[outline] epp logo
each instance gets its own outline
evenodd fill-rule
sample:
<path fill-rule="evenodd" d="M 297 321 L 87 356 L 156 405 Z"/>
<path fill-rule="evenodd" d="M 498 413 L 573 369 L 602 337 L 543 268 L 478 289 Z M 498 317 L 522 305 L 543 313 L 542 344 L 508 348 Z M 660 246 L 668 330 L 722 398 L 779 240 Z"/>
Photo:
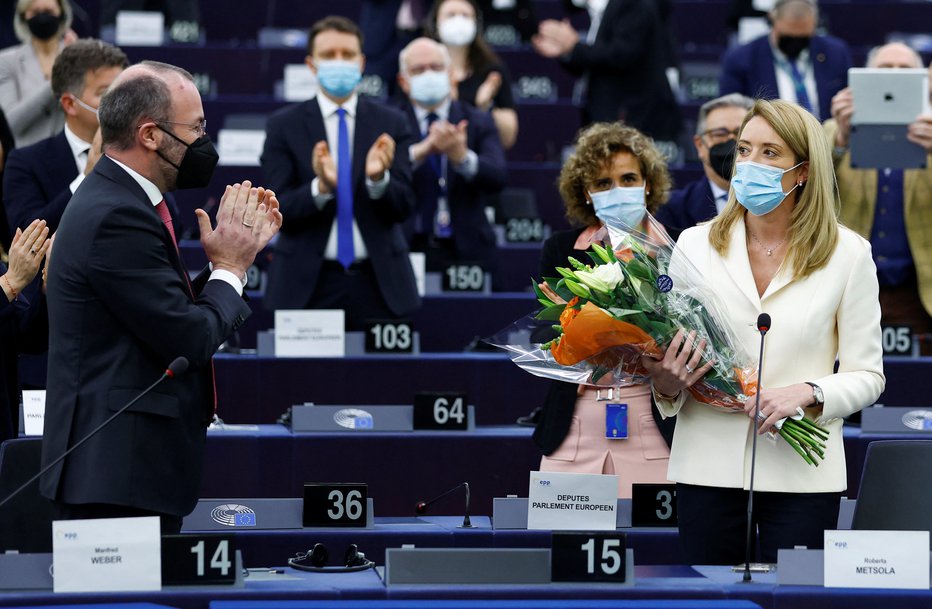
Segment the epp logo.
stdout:
<path fill-rule="evenodd" d="M 224 504 L 214 507 L 211 511 L 211 519 L 218 524 L 231 527 L 252 526 L 256 526 L 256 515 L 253 509 L 247 506 L 236 504 Z"/>
<path fill-rule="evenodd" d="M 669 292 L 673 287 L 673 280 L 667 274 L 662 274 L 657 277 L 656 282 L 656 286 L 659 291 L 663 293 Z"/>

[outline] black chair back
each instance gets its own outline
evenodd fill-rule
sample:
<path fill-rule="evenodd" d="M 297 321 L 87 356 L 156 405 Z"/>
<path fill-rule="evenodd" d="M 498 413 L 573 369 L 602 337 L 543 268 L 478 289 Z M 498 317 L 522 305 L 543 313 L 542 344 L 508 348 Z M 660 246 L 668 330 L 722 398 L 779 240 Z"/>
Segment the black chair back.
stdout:
<path fill-rule="evenodd" d="M 52 510 L 50 501 L 39 494 L 37 480 L 9 502 L 0 507 L 0 551 L 17 550 L 22 553 L 52 552 L 51 533 Z M 41 438 L 22 438 L 7 440 L 0 445 L 0 502 L 41 470 Z"/>
<path fill-rule="evenodd" d="M 869 444 L 853 519 L 852 528 L 863 530 L 932 530 L 932 440 L 892 440 L 888 441 L 874 441 Z"/>

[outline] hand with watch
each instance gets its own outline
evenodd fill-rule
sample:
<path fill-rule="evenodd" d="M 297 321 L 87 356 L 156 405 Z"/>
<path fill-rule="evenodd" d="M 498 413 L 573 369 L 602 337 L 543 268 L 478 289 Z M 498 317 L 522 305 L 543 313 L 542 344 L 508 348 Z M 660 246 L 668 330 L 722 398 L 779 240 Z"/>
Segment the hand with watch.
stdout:
<path fill-rule="evenodd" d="M 822 406 L 824 402 L 824 396 L 821 387 L 810 382 L 801 382 L 789 386 L 774 388 L 766 388 L 760 391 L 759 428 L 759 433 L 765 433 L 771 430 L 777 422 L 785 418 L 797 418 L 805 414 L 805 409 Z M 745 402 L 744 407 L 745 413 L 752 419 L 755 415 L 756 396 L 750 396 Z"/>

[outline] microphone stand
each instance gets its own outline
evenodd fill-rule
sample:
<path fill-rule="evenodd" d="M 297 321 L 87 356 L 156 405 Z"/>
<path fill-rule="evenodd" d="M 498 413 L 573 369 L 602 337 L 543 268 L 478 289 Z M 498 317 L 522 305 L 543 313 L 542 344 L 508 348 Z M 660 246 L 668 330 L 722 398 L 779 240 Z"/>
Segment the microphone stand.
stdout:
<path fill-rule="evenodd" d="M 439 500 L 447 496 L 461 488 L 465 488 L 465 513 L 462 525 L 457 528 L 472 528 L 469 514 L 470 510 L 470 488 L 468 482 L 464 482 L 452 488 L 438 496 L 428 501 L 419 502 L 416 506 L 416 514 L 421 515 L 426 513 L 429 506 Z"/>
<path fill-rule="evenodd" d="M 186 358 L 180 357 L 173 361 L 169 368 L 153 383 L 76 443 L 42 469 L 38 473 L 0 501 L 0 507 L 6 504 L 52 468 L 81 446 L 152 390 L 166 379 L 173 378 L 187 370 L 188 362 Z"/>
<path fill-rule="evenodd" d="M 746 550 L 744 570 L 742 583 L 750 583 L 752 579 L 750 568 L 753 526 L 753 499 L 756 458 L 756 450 L 760 410 L 760 396 L 762 388 L 762 374 L 764 338 L 769 329 L 770 321 L 769 315 L 761 313 L 757 325 L 761 335 L 759 356 L 758 385 L 755 401 L 754 426 L 752 434 L 752 455 L 747 514 Z"/>

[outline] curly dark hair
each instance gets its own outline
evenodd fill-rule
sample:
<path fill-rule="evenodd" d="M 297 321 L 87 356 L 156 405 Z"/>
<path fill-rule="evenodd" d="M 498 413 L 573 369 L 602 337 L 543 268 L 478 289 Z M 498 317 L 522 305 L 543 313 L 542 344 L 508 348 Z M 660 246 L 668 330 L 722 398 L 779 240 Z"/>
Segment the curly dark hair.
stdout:
<path fill-rule="evenodd" d="M 575 150 L 563 166 L 558 181 L 558 187 L 566 209 L 566 217 L 572 225 L 596 226 L 600 223 L 586 197 L 586 184 L 593 181 L 618 152 L 629 152 L 637 159 L 642 174 L 649 187 L 646 202 L 648 211 L 653 214 L 668 198 L 672 184 L 664 156 L 654 144 L 653 140 L 636 129 L 620 122 L 608 123 L 593 123 L 582 129 L 577 137 Z"/>

